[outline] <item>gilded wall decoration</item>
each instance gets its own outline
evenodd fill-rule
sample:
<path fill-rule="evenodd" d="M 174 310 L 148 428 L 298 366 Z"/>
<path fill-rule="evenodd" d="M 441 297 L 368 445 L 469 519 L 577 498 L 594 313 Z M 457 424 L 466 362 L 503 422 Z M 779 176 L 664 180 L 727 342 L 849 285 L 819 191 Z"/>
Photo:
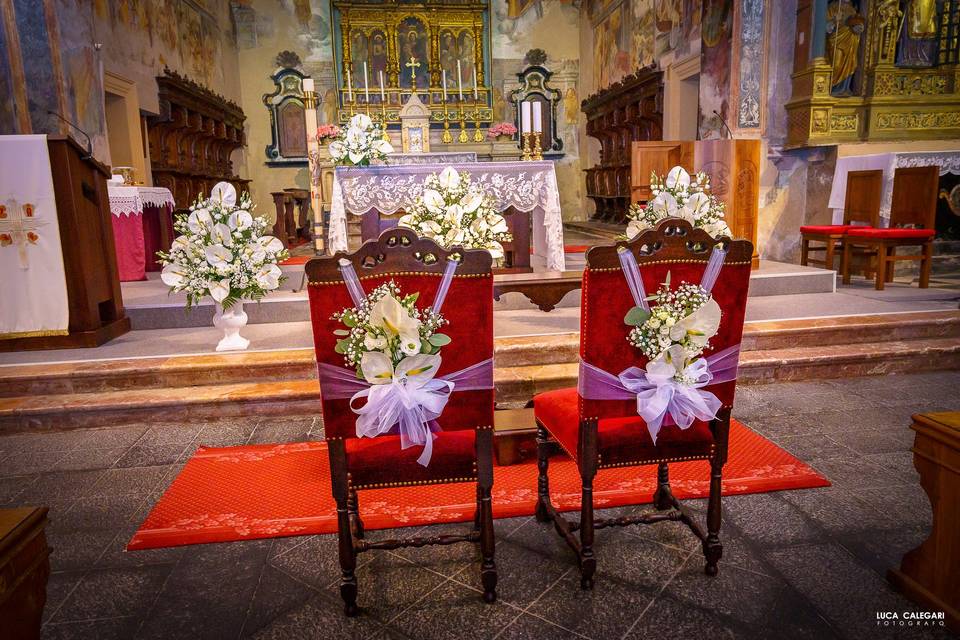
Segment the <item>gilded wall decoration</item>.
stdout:
<path fill-rule="evenodd" d="M 883 130 L 906 130 L 929 129 L 955 129 L 960 128 L 960 111 L 916 111 L 900 113 L 881 113 L 876 116 L 876 128 Z"/>

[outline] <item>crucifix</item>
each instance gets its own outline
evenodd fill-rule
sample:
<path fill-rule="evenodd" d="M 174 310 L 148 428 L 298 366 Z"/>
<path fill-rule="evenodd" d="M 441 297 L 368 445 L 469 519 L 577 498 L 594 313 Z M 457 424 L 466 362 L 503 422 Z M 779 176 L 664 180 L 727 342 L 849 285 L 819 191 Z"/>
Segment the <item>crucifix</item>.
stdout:
<path fill-rule="evenodd" d="M 14 199 L 0 206 L 0 248 L 16 244 L 19 255 L 21 268 L 25 270 L 29 268 L 27 248 L 31 244 L 36 245 L 39 240 L 37 230 L 48 223 L 35 220 L 35 205 L 28 203 L 20 205 Z"/>
<path fill-rule="evenodd" d="M 414 87 L 416 86 L 415 78 L 416 80 L 416 69 L 422 64 L 417 61 L 415 57 L 411 56 L 410 61 L 405 64 L 405 66 L 411 69 L 411 86 Z"/>

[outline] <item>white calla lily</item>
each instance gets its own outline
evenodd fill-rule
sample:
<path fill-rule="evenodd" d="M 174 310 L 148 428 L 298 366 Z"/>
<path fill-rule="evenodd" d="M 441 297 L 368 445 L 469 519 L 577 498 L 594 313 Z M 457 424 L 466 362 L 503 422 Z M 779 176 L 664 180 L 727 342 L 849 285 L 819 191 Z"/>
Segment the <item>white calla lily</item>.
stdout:
<path fill-rule="evenodd" d="M 502 244 L 499 242 L 495 241 L 490 243 L 487 248 L 494 260 L 502 259 L 504 256 L 504 252 Z"/>
<path fill-rule="evenodd" d="M 419 330 L 421 322 L 417 319 L 412 317 L 407 309 L 392 295 L 384 295 L 372 308 L 370 314 L 370 323 L 374 326 L 382 327 L 388 336 L 400 336 L 402 346 L 406 341 L 411 343 L 415 340 L 419 350 Z"/>
<path fill-rule="evenodd" d="M 665 180 L 665 186 L 669 189 L 679 188 L 684 189 L 690 186 L 691 179 L 689 173 L 680 166 L 674 166 L 669 172 Z"/>
<path fill-rule="evenodd" d="M 227 225 L 232 229 L 243 231 L 249 228 L 253 225 L 253 218 L 250 212 L 246 210 L 239 210 L 229 215 Z"/>
<path fill-rule="evenodd" d="M 446 207 L 445 220 L 450 224 L 459 226 L 459 225 L 464 214 L 463 208 L 458 204 L 454 204 Z"/>
<path fill-rule="evenodd" d="M 464 212 L 469 214 L 475 212 L 483 202 L 483 194 L 476 191 L 471 191 L 461 200 L 460 204 Z"/>
<path fill-rule="evenodd" d="M 442 228 L 439 223 L 433 220 L 426 220 L 420 223 L 419 230 L 420 234 L 426 237 L 433 237 L 442 232 Z"/>
<path fill-rule="evenodd" d="M 189 271 L 184 267 L 174 263 L 164 266 L 161 272 L 161 279 L 164 284 L 171 287 L 179 287 L 189 280 Z"/>
<path fill-rule="evenodd" d="M 204 251 L 205 257 L 208 263 L 215 268 L 227 265 L 233 261 L 233 255 L 231 251 L 222 245 L 217 244 L 205 247 Z"/>
<path fill-rule="evenodd" d="M 438 176 L 439 183 L 442 188 L 446 190 L 452 190 L 458 187 L 460 183 L 460 175 L 452 166 L 448 166 Z"/>
<path fill-rule="evenodd" d="M 689 315 L 675 323 L 670 329 L 670 336 L 671 340 L 678 342 L 686 338 L 691 343 L 702 349 L 713 336 L 717 333 L 721 318 L 721 310 L 717 302 L 711 297 L 705 304 Z"/>
<path fill-rule="evenodd" d="M 458 227 L 456 227 L 449 230 L 444 237 L 444 246 L 450 246 L 462 243 L 464 239 L 465 233 L 463 229 Z"/>
<path fill-rule="evenodd" d="M 414 221 L 415 217 L 411 214 L 405 214 L 398 219 L 398 225 L 404 227 L 413 228 Z"/>
<path fill-rule="evenodd" d="M 364 339 L 364 346 L 370 351 L 383 349 L 388 344 L 385 338 L 381 336 L 377 336 L 372 333 L 366 333 Z"/>
<path fill-rule="evenodd" d="M 232 232 L 229 226 L 223 223 L 216 223 L 213 228 L 210 235 L 212 242 L 228 247 L 232 247 L 233 243 Z"/>
<path fill-rule="evenodd" d="M 194 233 L 202 233 L 209 229 L 213 224 L 213 220 L 209 211 L 205 208 L 200 208 L 191 212 L 188 217 L 187 224 L 190 231 Z"/>
<path fill-rule="evenodd" d="M 487 224 L 493 233 L 503 233 L 507 232 L 509 228 L 505 219 L 501 214 L 490 214 L 486 220 Z"/>
<path fill-rule="evenodd" d="M 631 239 L 643 231 L 648 228 L 644 223 L 638 220 L 631 220 L 628 224 L 626 230 L 627 239 Z"/>
<path fill-rule="evenodd" d="M 355 164 L 360 164 L 364 160 L 365 156 L 364 152 L 350 150 L 348 156 L 351 162 Z"/>
<path fill-rule="evenodd" d="M 349 128 L 367 129 L 372 126 L 372 121 L 370 117 L 365 114 L 360 113 L 353 115 L 349 122 Z"/>
<path fill-rule="evenodd" d="M 255 276 L 255 281 L 263 288 L 267 290 L 272 290 L 279 287 L 279 281 L 283 271 L 275 264 L 268 264 L 260 268 Z"/>
<path fill-rule="evenodd" d="M 433 189 L 424 189 L 422 196 L 424 204 L 430 213 L 439 214 L 444 211 L 445 201 L 442 195 L 437 191 Z"/>
<path fill-rule="evenodd" d="M 688 210 L 694 219 L 700 218 L 702 216 L 710 209 L 710 199 L 708 195 L 702 192 L 695 192 L 685 203 L 683 208 Z"/>
<path fill-rule="evenodd" d="M 283 242 L 273 236 L 263 236 L 257 239 L 257 243 L 269 254 L 274 254 L 284 249 Z"/>
<path fill-rule="evenodd" d="M 342 159 L 345 155 L 346 151 L 344 143 L 338 140 L 331 142 L 328 146 L 328 151 L 333 159 L 336 160 Z"/>
<path fill-rule="evenodd" d="M 646 369 L 648 376 L 661 377 L 665 379 L 671 379 L 679 373 L 683 372 L 687 365 L 687 355 L 685 350 L 682 345 L 674 345 L 663 351 L 655 360 L 648 363 Z"/>
<path fill-rule="evenodd" d="M 394 149 L 392 145 L 388 141 L 381 138 L 377 140 L 372 143 L 372 147 L 374 151 L 381 154 L 386 155 L 393 153 Z"/>
<path fill-rule="evenodd" d="M 215 302 L 220 303 L 228 297 L 230 293 L 231 282 L 230 278 L 225 278 L 218 281 L 211 281 L 207 283 L 207 286 L 211 297 Z"/>
<path fill-rule="evenodd" d="M 218 182 L 211 191 L 211 200 L 218 202 L 225 207 L 235 207 L 237 200 L 237 195 L 236 188 L 231 184 L 227 182 Z"/>

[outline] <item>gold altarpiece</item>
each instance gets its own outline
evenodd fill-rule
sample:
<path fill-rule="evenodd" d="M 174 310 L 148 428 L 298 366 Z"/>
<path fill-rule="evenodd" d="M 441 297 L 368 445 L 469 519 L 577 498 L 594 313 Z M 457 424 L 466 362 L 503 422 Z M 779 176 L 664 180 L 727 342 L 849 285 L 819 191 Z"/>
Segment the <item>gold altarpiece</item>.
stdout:
<path fill-rule="evenodd" d="M 785 105 L 788 112 L 788 148 L 810 147 L 854 142 L 960 138 L 960 0 L 798 0 L 791 100 Z M 917 20 L 926 20 L 929 32 L 918 32 Z"/>
<path fill-rule="evenodd" d="M 436 2 L 405 2 L 401 0 L 373 3 L 356 0 L 344 2 L 334 0 L 331 4 L 334 32 L 334 59 L 339 92 L 338 121 L 344 123 L 355 113 L 367 113 L 374 121 L 400 125 L 400 109 L 413 92 L 429 110 L 431 122 L 438 124 L 466 120 L 471 123 L 487 123 L 493 120 L 489 72 L 490 52 L 489 23 L 489 4 L 473 0 L 443 0 Z M 446 100 L 443 85 L 444 69 L 446 73 Z"/>

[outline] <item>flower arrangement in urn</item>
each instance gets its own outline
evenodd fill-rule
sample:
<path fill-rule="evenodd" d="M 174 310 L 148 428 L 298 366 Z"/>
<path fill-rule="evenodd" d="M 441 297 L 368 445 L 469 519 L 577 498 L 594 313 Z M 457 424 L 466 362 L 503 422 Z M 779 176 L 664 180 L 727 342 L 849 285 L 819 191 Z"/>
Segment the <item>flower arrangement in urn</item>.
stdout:
<path fill-rule="evenodd" d="M 512 240 L 505 218 L 495 210 L 493 199 L 485 192 L 480 184 L 473 183 L 469 174 L 447 166 L 439 175 L 433 173 L 425 179 L 423 193 L 417 197 L 413 205 L 399 221 L 400 226 L 411 228 L 421 236 L 432 239 L 445 248 L 458 245 L 468 249 L 487 249 L 496 261 L 505 257 L 502 243 Z"/>
<path fill-rule="evenodd" d="M 188 309 L 209 295 L 218 306 L 214 324 L 226 332 L 216 350 L 245 349 L 250 342 L 239 336 L 239 331 L 246 323 L 247 318 L 242 306 L 243 300 L 258 300 L 279 287 L 283 279 L 278 263 L 289 255 L 281 240 L 263 233 L 269 224 L 261 217 L 252 215 L 253 206 L 248 194 L 242 194 L 238 200 L 235 187 L 222 181 L 213 187 L 210 198 L 199 198 L 190 208 L 190 214 L 179 216 L 173 225 L 178 234 L 169 251 L 157 254 L 162 265 L 161 280 L 174 292 L 186 292 Z"/>
<path fill-rule="evenodd" d="M 487 137 L 493 139 L 512 139 L 517 132 L 517 128 L 512 123 L 506 122 L 502 122 L 492 125 L 487 132 Z"/>
<path fill-rule="evenodd" d="M 328 145 L 328 151 L 334 162 L 341 165 L 368 166 L 373 161 L 383 161 L 394 149 L 384 135 L 384 131 L 365 114 L 356 114 L 350 120 L 347 128 L 339 131 L 335 140 Z"/>
<path fill-rule="evenodd" d="M 319 125 L 316 134 L 316 138 L 319 144 L 327 140 L 337 138 L 340 134 L 340 129 L 338 126 L 330 124 Z"/>
<path fill-rule="evenodd" d="M 630 239 L 645 230 L 654 228 L 663 219 L 673 217 L 681 218 L 688 221 L 696 228 L 702 228 L 714 238 L 721 236 L 731 237 L 731 232 L 724 219 L 724 204 L 715 196 L 710 193 L 709 179 L 705 173 L 701 172 L 692 176 L 680 166 L 674 166 L 663 179 L 654 172 L 651 175 L 651 192 L 654 197 L 645 205 L 634 203 L 626 214 L 629 221 L 626 230 L 626 238 Z"/>

